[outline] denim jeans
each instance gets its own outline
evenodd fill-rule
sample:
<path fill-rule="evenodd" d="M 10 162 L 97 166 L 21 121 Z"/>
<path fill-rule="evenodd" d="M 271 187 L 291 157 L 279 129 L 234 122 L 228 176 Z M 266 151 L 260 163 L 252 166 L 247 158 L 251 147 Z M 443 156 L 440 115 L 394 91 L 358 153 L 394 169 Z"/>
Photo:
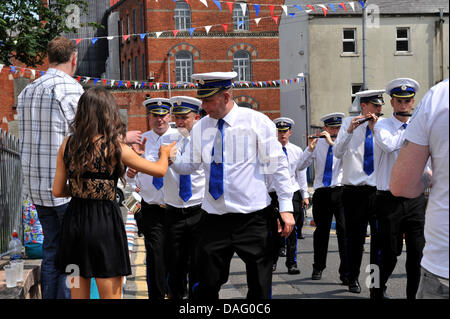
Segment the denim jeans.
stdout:
<path fill-rule="evenodd" d="M 54 207 L 35 205 L 42 228 L 44 237 L 43 248 L 43 257 L 41 267 L 41 291 L 43 299 L 70 299 L 70 290 L 66 284 L 66 275 L 59 272 L 55 266 L 55 258 L 59 241 L 60 231 L 64 215 L 67 208 L 68 204 Z"/>
<path fill-rule="evenodd" d="M 417 299 L 449 299 L 449 279 L 443 278 L 435 275 L 428 271 L 422 267 L 421 272 L 421 276 L 419 285 L 418 290 L 416 296 Z"/>

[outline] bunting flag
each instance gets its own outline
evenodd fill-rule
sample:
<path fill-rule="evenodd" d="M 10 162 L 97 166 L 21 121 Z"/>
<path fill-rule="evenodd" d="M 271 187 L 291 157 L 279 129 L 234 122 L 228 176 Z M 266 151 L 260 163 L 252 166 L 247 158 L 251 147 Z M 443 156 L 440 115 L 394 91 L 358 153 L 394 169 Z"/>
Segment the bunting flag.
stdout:
<path fill-rule="evenodd" d="M 300 5 L 294 5 L 294 7 L 301 11 L 303 11 L 303 10 Z"/>
<path fill-rule="evenodd" d="M 349 2 L 349 4 L 351 7 L 354 12 L 355 10 L 354 2 Z"/>
<path fill-rule="evenodd" d="M 271 5 L 269 7 L 271 15 L 272 18 L 274 14 L 273 15 L 274 11 L 274 7 L 275 6 Z"/>
<path fill-rule="evenodd" d="M 159 36 L 164 32 L 156 32 L 156 37 L 159 38 Z"/>
<path fill-rule="evenodd" d="M 279 16 L 272 16 L 272 18 L 275 22 L 277 25 L 278 23 Z"/>
<path fill-rule="evenodd" d="M 318 5 L 320 8 L 321 6 L 324 16 L 326 16 L 328 9 L 325 5 L 319 4 Z"/>
<path fill-rule="evenodd" d="M 244 18 L 246 15 L 247 4 L 245 3 L 240 3 L 241 9 L 243 13 Z"/>
<path fill-rule="evenodd" d="M 328 6 L 334 11 L 332 12 L 336 12 L 336 10 L 333 4 L 328 4 Z"/>
<path fill-rule="evenodd" d="M 207 7 L 208 7 L 207 0 L 200 0 L 200 2 L 201 2 Z"/>
<path fill-rule="evenodd" d="M 287 6 L 285 5 L 283 5 L 281 6 L 286 16 L 288 15 L 287 8 Z"/>
<path fill-rule="evenodd" d="M 95 42 L 99 39 L 97 38 L 92 38 L 92 39 L 91 41 L 94 46 Z"/>
<path fill-rule="evenodd" d="M 190 35 L 192 36 L 192 35 L 196 28 L 194 27 L 190 27 L 192 28 L 189 28 Z"/>
<path fill-rule="evenodd" d="M 207 26 L 203 27 L 205 28 L 207 34 L 208 34 L 212 26 L 210 25 L 211 26 Z"/>
<path fill-rule="evenodd" d="M 4 66 L 3 64 L 0 64 L 0 74 Z"/>
<path fill-rule="evenodd" d="M 173 30 L 174 37 L 176 37 L 179 31 L 180 30 Z"/>
<path fill-rule="evenodd" d="M 339 3 L 339 6 L 344 9 L 345 12 L 347 12 L 347 10 L 345 4 L 346 3 L 341 2 L 343 3 Z"/>
<path fill-rule="evenodd" d="M 222 24 L 222 26 L 225 32 L 227 32 L 228 24 Z"/>
<path fill-rule="evenodd" d="M 254 20 L 256 23 L 258 25 L 261 19 L 262 18 L 255 18 Z"/>
<path fill-rule="evenodd" d="M 79 38 L 75 40 L 77 46 L 81 41 L 82 39 Z"/>
<path fill-rule="evenodd" d="M 126 42 L 127 40 L 130 36 L 131 35 L 123 35 L 123 41 Z"/>
<path fill-rule="evenodd" d="M 308 5 L 305 6 L 309 8 L 313 11 L 316 12 L 316 11 L 313 5 L 310 4 Z"/>
<path fill-rule="evenodd" d="M 254 6 L 255 11 L 257 18 L 259 15 L 260 5 L 258 4 L 254 4 L 253 6 Z"/>
<path fill-rule="evenodd" d="M 107 38 L 108 40 L 112 40 L 116 37 L 112 36 L 108 36 Z"/>
<path fill-rule="evenodd" d="M 231 13 L 233 13 L 233 3 L 231 2 L 226 2 L 227 5 Z"/>
<path fill-rule="evenodd" d="M 222 11 L 220 2 L 216 0 L 213 0 L 213 1 L 219 9 L 221 11 Z"/>
<path fill-rule="evenodd" d="M 140 37 L 142 41 L 143 41 L 146 35 L 145 33 L 141 34 L 140 33 Z"/>

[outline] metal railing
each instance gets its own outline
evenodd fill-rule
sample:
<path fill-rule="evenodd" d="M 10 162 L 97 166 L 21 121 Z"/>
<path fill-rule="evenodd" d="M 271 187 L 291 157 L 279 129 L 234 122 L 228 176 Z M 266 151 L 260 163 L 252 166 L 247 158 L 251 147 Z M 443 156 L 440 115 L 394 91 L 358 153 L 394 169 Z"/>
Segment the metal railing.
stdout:
<path fill-rule="evenodd" d="M 21 160 L 19 150 L 19 139 L 0 128 L 0 254 L 7 252 L 9 242 L 12 238 L 13 231 L 16 230 L 21 240 L 23 238 L 22 215 L 22 181 Z"/>

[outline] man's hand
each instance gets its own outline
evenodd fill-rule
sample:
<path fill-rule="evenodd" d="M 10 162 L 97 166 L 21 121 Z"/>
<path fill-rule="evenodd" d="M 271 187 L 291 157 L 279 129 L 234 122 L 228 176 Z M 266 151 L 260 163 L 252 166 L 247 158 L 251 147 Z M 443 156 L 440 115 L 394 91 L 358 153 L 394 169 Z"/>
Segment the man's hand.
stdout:
<path fill-rule="evenodd" d="M 142 142 L 136 143 L 131 144 L 131 148 L 140 156 L 143 156 L 141 155 L 145 154 L 145 147 L 147 139 L 146 137 L 145 137 Z"/>
<path fill-rule="evenodd" d="M 307 209 L 309 205 L 309 198 L 304 198 L 302 201 L 302 208 L 305 207 Z"/>
<path fill-rule="evenodd" d="M 366 118 L 366 116 L 362 115 L 361 115 L 354 117 L 351 121 L 348 130 L 346 131 L 350 134 L 360 125 L 359 121 L 362 119 Z"/>
<path fill-rule="evenodd" d="M 334 143 L 328 131 L 324 131 L 319 135 L 324 136 L 325 136 L 326 141 L 329 145 L 334 146 Z"/>
<path fill-rule="evenodd" d="M 127 144 L 140 144 L 141 142 L 142 136 L 142 132 L 137 130 L 133 130 L 135 131 L 129 131 L 126 133 L 125 142 Z"/>
<path fill-rule="evenodd" d="M 138 171 L 134 169 L 129 167 L 130 168 L 128 168 L 126 173 L 129 178 L 133 178 L 137 175 Z"/>
<path fill-rule="evenodd" d="M 279 232 L 282 237 L 288 237 L 292 231 L 295 225 L 295 220 L 293 216 L 292 212 L 280 212 L 280 215 L 284 223 L 284 227 L 282 228 L 279 220 L 277 220 L 278 226 L 278 234 Z"/>

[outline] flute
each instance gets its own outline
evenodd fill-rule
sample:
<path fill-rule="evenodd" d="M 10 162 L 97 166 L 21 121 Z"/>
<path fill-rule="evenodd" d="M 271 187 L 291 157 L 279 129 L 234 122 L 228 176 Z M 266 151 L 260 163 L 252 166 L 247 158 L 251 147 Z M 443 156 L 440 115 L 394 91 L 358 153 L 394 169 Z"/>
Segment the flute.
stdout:
<path fill-rule="evenodd" d="M 323 138 L 327 138 L 324 136 L 308 136 L 309 139 Z M 338 136 L 336 135 L 330 135 L 331 138 L 335 138 Z"/>
<path fill-rule="evenodd" d="M 373 119 L 372 117 L 368 117 L 368 118 L 363 119 L 358 122 L 358 124 L 361 124 L 365 122 Z M 378 118 L 379 117 L 385 114 L 381 113 L 377 113 L 375 114 Z"/>
<path fill-rule="evenodd" d="M 401 116 L 405 116 L 409 117 L 412 116 L 412 113 L 402 112 L 394 112 L 393 115 Z"/>

